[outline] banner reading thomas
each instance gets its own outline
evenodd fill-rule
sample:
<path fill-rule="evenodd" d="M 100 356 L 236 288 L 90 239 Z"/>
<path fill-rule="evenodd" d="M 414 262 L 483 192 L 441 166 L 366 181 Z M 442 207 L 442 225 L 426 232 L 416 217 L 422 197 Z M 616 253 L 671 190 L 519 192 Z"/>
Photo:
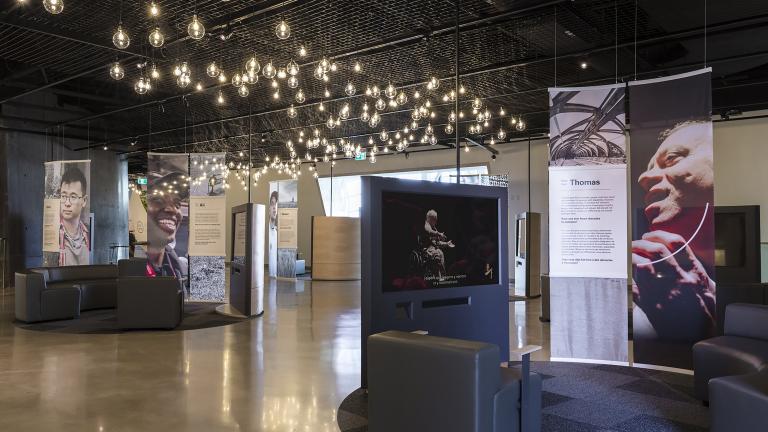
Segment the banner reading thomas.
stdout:
<path fill-rule="evenodd" d="M 711 111 L 711 70 L 707 69 L 686 74 L 630 83 L 631 145 L 631 181 L 633 228 L 631 249 L 633 274 L 633 334 L 635 362 L 676 368 L 691 369 L 691 347 L 694 342 L 716 335 L 714 259 L 714 183 Z"/>

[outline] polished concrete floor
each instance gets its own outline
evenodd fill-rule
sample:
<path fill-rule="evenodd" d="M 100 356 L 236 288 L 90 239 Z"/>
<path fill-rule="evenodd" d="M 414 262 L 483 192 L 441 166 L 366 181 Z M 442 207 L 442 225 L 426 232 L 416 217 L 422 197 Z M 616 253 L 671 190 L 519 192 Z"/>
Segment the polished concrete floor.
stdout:
<path fill-rule="evenodd" d="M 337 431 L 336 410 L 343 398 L 360 385 L 360 282 L 299 282 L 270 281 L 266 295 L 266 311 L 263 317 L 229 326 L 181 332 L 134 332 L 116 335 L 48 333 L 17 329 L 13 323 L 13 296 L 0 297 L 0 431 L 265 431 L 314 432 Z M 511 347 L 531 344 L 544 345 L 545 349 L 532 355 L 534 359 L 548 359 L 548 327 L 538 321 L 538 300 L 510 303 L 510 329 Z"/>

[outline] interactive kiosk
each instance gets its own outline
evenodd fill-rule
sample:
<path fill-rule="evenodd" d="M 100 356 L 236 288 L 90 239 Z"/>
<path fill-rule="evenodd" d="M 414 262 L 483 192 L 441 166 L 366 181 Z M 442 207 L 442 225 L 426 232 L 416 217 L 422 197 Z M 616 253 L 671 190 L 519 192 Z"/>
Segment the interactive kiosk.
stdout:
<path fill-rule="evenodd" d="M 264 310 L 264 278 L 265 224 L 265 205 L 248 203 L 233 208 L 231 217 L 232 241 L 232 261 L 230 269 L 230 278 L 229 303 L 218 307 L 217 312 L 228 315 L 249 317 L 261 315 Z"/>
<path fill-rule="evenodd" d="M 541 246 L 541 232 L 540 213 L 525 212 L 518 215 L 516 219 L 515 271 L 515 294 L 524 296 L 530 298 L 541 296 L 540 274 Z"/>
<path fill-rule="evenodd" d="M 425 331 L 432 335 L 487 342 L 499 346 L 503 362 L 509 360 L 509 331 L 507 233 L 507 189 L 499 187 L 453 184 L 374 177 L 362 177 L 361 242 L 362 246 L 362 302 L 362 386 L 367 387 L 367 336 L 387 330 Z"/>

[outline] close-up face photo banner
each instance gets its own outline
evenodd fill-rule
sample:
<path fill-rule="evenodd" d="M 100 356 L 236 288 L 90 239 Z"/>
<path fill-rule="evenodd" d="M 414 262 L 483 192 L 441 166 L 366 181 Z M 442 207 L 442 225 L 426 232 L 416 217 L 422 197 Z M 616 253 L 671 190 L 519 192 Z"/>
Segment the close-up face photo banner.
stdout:
<path fill-rule="evenodd" d="M 189 213 L 189 159 L 187 154 L 157 153 L 148 153 L 147 231 L 148 243 L 147 257 L 148 261 L 147 270 L 148 276 L 172 276 L 186 282 L 188 274 L 188 260 L 187 256 L 189 235 L 188 217 Z"/>
<path fill-rule="evenodd" d="M 630 83 L 632 234 L 631 252 L 633 275 L 633 334 L 635 362 L 691 369 L 690 347 L 694 342 L 716 335 L 714 255 L 714 195 L 713 140 L 711 117 L 711 71 L 706 69 L 688 74 Z"/>
<path fill-rule="evenodd" d="M 88 265 L 91 259 L 90 194 L 90 160 L 78 160 L 76 161 L 53 161 L 45 163 L 45 184 L 43 236 L 44 266 L 55 266 Z"/>

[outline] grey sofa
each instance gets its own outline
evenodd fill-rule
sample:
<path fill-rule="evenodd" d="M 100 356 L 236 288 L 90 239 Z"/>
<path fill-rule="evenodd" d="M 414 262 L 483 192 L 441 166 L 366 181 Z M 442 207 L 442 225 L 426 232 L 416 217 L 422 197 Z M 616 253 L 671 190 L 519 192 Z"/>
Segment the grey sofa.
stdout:
<path fill-rule="evenodd" d="M 729 432 L 733 431 L 746 432 L 762 432 L 768 429 L 768 368 L 761 372 L 750 374 L 715 378 L 709 381 L 709 388 L 711 419 L 711 432 Z"/>
<path fill-rule="evenodd" d="M 183 296 L 178 280 L 172 277 L 146 277 L 129 276 L 118 279 L 117 298 L 117 317 L 118 327 L 124 329 L 173 329 L 179 325 L 183 316 Z"/>
<path fill-rule="evenodd" d="M 724 335 L 702 341 L 695 344 L 693 348 L 693 358 L 696 396 L 703 401 L 709 401 L 709 384 L 711 379 L 719 377 L 752 374 L 765 370 L 768 366 L 768 306 L 751 304 L 733 303 L 726 306 L 724 325 Z"/>
<path fill-rule="evenodd" d="M 483 343 L 393 331 L 388 331 L 368 337 L 368 414 L 370 432 L 417 432 L 429 431 L 452 432 L 519 432 L 520 416 L 521 372 L 517 369 L 500 367 L 500 356 L 498 346 Z M 532 427 L 529 431 L 538 431 L 541 427 L 541 376 L 531 373 L 528 418 Z"/>
<path fill-rule="evenodd" d="M 17 273 L 15 286 L 16 318 L 22 321 L 33 322 L 78 317 L 80 311 L 116 307 L 117 292 L 117 265 L 85 265 L 83 266 L 48 267 L 33 268 L 21 273 Z M 73 292 L 78 291 L 78 296 Z"/>

